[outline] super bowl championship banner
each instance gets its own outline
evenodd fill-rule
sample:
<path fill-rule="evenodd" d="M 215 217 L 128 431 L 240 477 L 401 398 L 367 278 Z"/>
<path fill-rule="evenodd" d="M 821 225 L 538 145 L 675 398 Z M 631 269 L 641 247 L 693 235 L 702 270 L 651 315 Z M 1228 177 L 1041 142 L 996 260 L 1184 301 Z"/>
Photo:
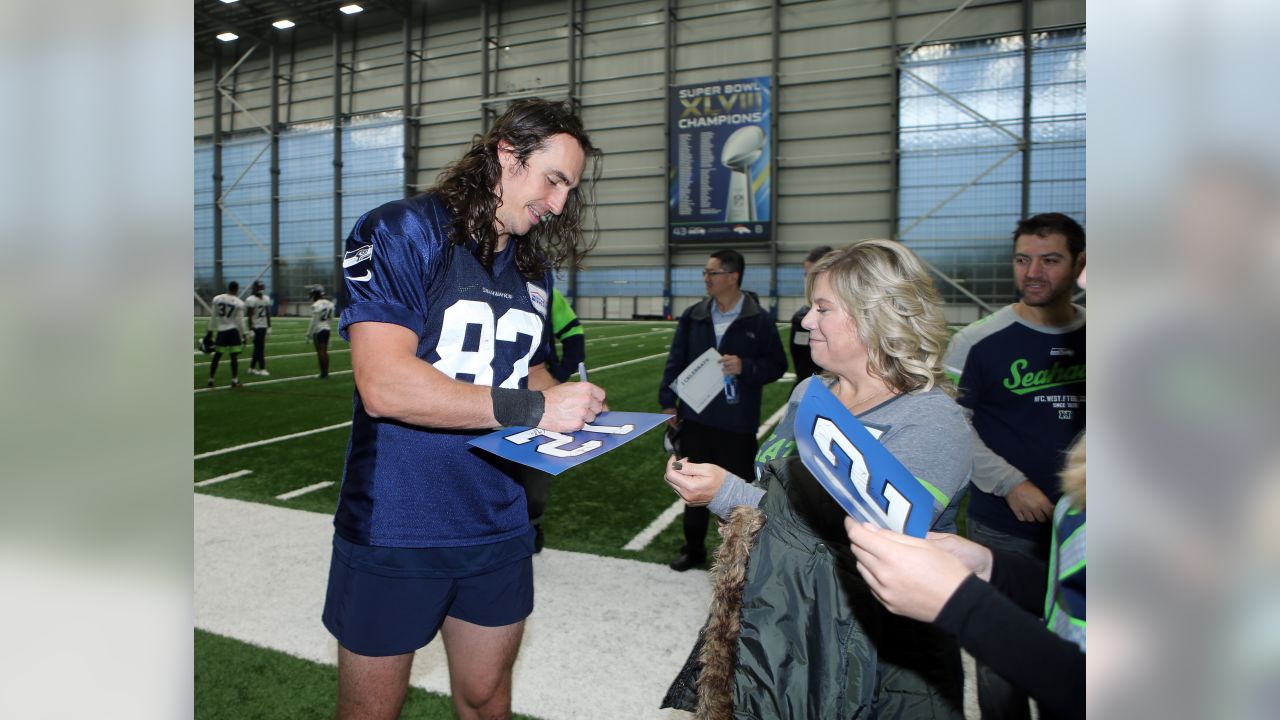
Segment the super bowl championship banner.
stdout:
<path fill-rule="evenodd" d="M 771 159 L 770 146 L 771 84 L 768 76 L 672 87 L 669 108 L 669 222 L 672 242 L 719 242 L 732 245 L 742 241 L 768 241 L 771 215 Z"/>

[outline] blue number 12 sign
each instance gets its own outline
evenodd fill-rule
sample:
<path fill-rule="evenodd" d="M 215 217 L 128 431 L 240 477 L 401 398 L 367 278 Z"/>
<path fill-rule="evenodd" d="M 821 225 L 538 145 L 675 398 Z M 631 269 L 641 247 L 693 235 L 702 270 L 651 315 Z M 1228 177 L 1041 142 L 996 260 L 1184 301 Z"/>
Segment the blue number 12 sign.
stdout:
<path fill-rule="evenodd" d="M 594 421 L 575 433 L 560 433 L 539 428 L 519 427 L 507 427 L 472 440 L 469 444 L 518 463 L 555 475 L 611 451 L 666 421 L 671 415 L 655 413 L 606 412 L 598 415 Z"/>
<path fill-rule="evenodd" d="M 795 428 L 797 448 L 804 464 L 836 501 L 856 520 L 917 537 L 926 536 L 932 516 L 933 497 L 902 463 L 855 417 L 849 412 L 821 382 L 811 381 L 797 409 Z"/>

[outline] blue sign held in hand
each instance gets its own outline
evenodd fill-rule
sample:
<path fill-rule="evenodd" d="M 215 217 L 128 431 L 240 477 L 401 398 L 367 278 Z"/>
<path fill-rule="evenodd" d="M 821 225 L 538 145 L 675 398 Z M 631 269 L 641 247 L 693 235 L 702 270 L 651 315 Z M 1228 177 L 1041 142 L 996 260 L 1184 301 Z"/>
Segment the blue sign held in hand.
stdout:
<path fill-rule="evenodd" d="M 531 427 L 507 427 L 472 440 L 469 444 L 518 463 L 555 475 L 609 452 L 667 421 L 669 415 L 658 413 L 607 412 L 599 414 L 594 421 L 575 433 L 560 433 Z"/>
<path fill-rule="evenodd" d="M 933 497 L 902 463 L 876 439 L 866 427 L 844 407 L 822 382 L 811 381 L 797 410 L 795 429 L 797 447 L 803 463 L 838 503 L 856 520 L 917 537 L 925 537 L 932 515 Z"/>

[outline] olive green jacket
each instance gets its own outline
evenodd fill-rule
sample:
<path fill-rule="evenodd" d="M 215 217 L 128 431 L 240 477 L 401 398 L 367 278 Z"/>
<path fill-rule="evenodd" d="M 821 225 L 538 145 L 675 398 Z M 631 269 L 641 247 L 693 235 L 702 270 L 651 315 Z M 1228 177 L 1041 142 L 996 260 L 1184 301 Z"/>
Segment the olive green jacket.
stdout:
<path fill-rule="evenodd" d="M 856 568 L 843 525 L 844 513 L 804 467 L 798 456 L 768 462 L 758 483 L 767 490 L 759 508 L 737 507 L 721 530 L 724 539 L 711 572 L 714 588 L 710 617 L 683 669 L 669 688 L 662 705 L 692 711 L 700 718 L 727 719 L 942 718 L 963 720 L 963 675 L 957 642 L 932 626 L 892 615 L 874 598 Z"/>

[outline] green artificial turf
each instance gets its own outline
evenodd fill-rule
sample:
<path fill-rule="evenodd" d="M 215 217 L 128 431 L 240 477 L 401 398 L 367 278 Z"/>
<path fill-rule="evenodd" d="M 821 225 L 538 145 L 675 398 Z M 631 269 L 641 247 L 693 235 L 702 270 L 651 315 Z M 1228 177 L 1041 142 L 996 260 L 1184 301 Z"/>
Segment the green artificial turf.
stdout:
<path fill-rule="evenodd" d="M 666 456 L 661 447 L 661 425 L 611 453 L 560 475 L 553 483 L 544 523 L 547 547 L 660 563 L 670 562 L 683 542 L 678 519 L 640 552 L 621 549 L 678 499 L 663 479 Z M 196 392 L 196 455 L 351 421 L 353 379 L 349 373 L 316 380 L 313 356 L 280 360 L 274 355 L 297 353 L 306 324 L 302 321 L 276 320 L 274 333 L 267 341 L 269 378 L 247 375 L 248 350 L 241 357 L 243 388 Z M 251 474 L 200 488 L 197 492 L 327 514 L 335 510 L 350 427 L 344 427 L 195 460 L 196 482 L 248 469 Z M 641 323 L 586 324 L 588 369 L 591 381 L 606 389 L 611 410 L 658 413 L 657 392 L 674 326 L 671 322 Z M 784 404 L 794 385 L 787 380 L 766 386 L 761 416 L 762 422 Z M 288 500 L 277 500 L 277 495 L 325 481 L 334 485 Z M 334 369 L 350 367 L 349 353 L 333 354 L 347 345 L 337 340 L 330 345 Z M 196 387 L 201 388 L 209 366 L 196 366 Z M 219 386 L 227 383 L 226 358 L 218 370 Z M 204 326 L 196 321 L 195 338 L 203 334 Z M 207 362 L 208 356 L 195 355 L 196 362 Z"/>
<path fill-rule="evenodd" d="M 337 667 L 316 663 L 211 633 L 195 630 L 195 719 L 200 720 L 310 720 L 333 717 L 337 693 Z M 400 717 L 404 720 L 451 720 L 456 717 L 449 697 L 410 686 Z M 529 715 L 514 715 L 525 720 L 535 720 Z"/>

